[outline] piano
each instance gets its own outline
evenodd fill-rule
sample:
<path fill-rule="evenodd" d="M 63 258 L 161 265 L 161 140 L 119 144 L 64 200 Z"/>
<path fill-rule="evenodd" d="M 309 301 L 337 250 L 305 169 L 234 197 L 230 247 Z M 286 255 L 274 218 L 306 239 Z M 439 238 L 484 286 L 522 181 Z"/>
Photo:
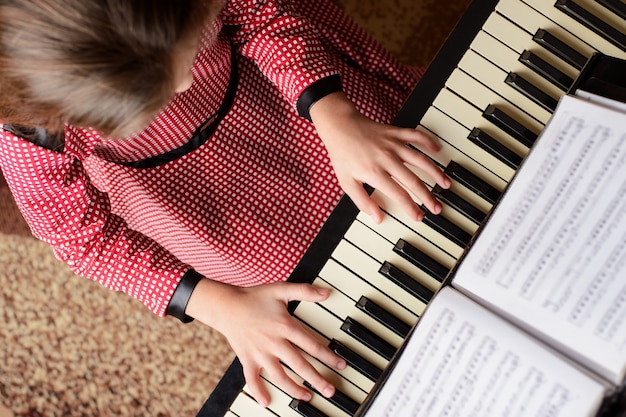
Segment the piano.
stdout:
<path fill-rule="evenodd" d="M 291 276 L 290 281 L 311 283 L 333 289 L 332 296 L 322 303 L 292 303 L 291 313 L 348 363 L 346 370 L 336 372 L 309 356 L 310 362 L 338 388 L 335 397 L 328 399 L 315 392 L 309 403 L 292 399 L 268 380 L 266 384 L 273 400 L 267 409 L 258 405 L 247 392 L 240 363 L 236 359 L 200 411 L 198 417 L 348 417 L 355 414 L 422 313 L 472 239 L 491 208 L 495 204 L 554 110 L 559 98 L 568 92 L 591 57 L 597 52 L 621 59 L 626 59 L 626 3 L 620 0 L 474 0 L 395 119 L 394 125 L 425 130 L 439 139 L 443 150 L 429 156 L 444 169 L 453 182 L 449 191 L 428 183 L 445 208 L 438 217 L 428 213 L 420 224 L 410 221 L 394 202 L 374 189 L 372 195 L 386 213 L 379 226 L 357 210 L 347 197 L 340 202 Z M 291 372 L 296 381 L 305 382 Z"/>

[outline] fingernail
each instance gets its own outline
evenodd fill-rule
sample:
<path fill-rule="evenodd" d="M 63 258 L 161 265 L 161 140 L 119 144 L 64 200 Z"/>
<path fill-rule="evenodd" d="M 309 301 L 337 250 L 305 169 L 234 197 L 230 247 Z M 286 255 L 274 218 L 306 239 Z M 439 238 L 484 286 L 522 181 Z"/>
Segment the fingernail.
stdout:
<path fill-rule="evenodd" d="M 342 359 L 337 362 L 336 367 L 338 370 L 342 370 L 346 368 L 347 364 L 345 360 Z"/>
<path fill-rule="evenodd" d="M 301 400 L 307 402 L 309 402 L 312 398 L 312 394 L 310 392 L 306 392 L 306 393 L 302 395 Z"/>
<path fill-rule="evenodd" d="M 448 177 L 444 177 L 444 184 L 443 184 L 445 188 L 449 188 L 451 185 L 451 181 Z"/>
<path fill-rule="evenodd" d="M 324 288 L 318 288 L 317 291 L 319 295 L 324 296 L 328 296 L 330 292 L 328 289 Z"/>
<path fill-rule="evenodd" d="M 334 394 L 334 388 L 332 387 L 328 387 L 324 389 L 322 393 L 325 397 L 332 397 Z"/>
<path fill-rule="evenodd" d="M 268 400 L 264 398 L 260 398 L 258 402 L 262 407 L 267 408 L 269 404 Z"/>
<path fill-rule="evenodd" d="M 434 206 L 434 210 L 435 214 L 439 214 L 442 210 L 442 206 L 441 203 L 437 202 L 436 202 Z"/>

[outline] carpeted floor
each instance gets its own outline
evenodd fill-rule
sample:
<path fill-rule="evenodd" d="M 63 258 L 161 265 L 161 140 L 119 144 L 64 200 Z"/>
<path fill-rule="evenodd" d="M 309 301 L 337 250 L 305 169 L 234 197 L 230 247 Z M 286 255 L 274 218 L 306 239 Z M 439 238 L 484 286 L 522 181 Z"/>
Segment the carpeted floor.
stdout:
<path fill-rule="evenodd" d="M 174 319 L 159 319 L 137 302 L 121 294 L 113 293 L 88 280 L 77 277 L 53 257 L 50 248 L 32 238 L 13 203 L 8 190 L 0 179 L 0 384 L 0 417 L 14 416 L 193 416 L 198 411 L 234 356 L 222 336 L 199 324 L 182 325 Z M 428 64 L 470 1 L 406 0 L 338 0 L 351 15 L 405 62 L 420 65 Z"/>

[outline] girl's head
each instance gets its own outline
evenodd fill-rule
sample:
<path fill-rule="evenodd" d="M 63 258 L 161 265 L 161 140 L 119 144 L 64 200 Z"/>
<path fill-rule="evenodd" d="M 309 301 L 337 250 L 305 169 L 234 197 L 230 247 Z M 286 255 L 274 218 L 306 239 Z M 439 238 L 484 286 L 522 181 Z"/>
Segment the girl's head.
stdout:
<path fill-rule="evenodd" d="M 216 5 L 209 0 L 0 0 L 0 102 L 0 120 L 17 124 L 42 126 L 58 131 L 64 122 L 93 127 L 111 136 L 124 136 L 140 129 L 167 103 L 175 91 L 185 88 L 190 82 L 189 69 L 202 25 L 216 14 Z"/>

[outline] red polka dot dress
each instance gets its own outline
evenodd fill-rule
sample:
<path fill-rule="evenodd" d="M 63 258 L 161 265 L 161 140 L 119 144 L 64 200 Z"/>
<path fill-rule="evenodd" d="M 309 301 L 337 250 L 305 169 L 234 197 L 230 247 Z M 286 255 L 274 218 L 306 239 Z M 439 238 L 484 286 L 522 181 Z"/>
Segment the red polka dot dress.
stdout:
<path fill-rule="evenodd" d="M 287 2 L 276 1 L 232 0 L 204 32 L 193 69 L 194 82 L 188 91 L 176 95 L 143 132 L 116 142 L 103 137 L 96 130 L 67 126 L 63 151 L 45 149 L 8 132 L 0 132 L 0 164 L 18 204 L 34 235 L 52 245 L 56 255 L 78 274 L 94 279 L 111 289 L 124 292 L 142 301 L 155 313 L 163 316 L 181 278 L 190 268 L 209 278 L 233 284 L 247 286 L 286 280 L 342 195 L 323 145 L 310 122 L 297 114 L 296 105 L 302 93 L 316 83 L 339 75 L 343 91 L 366 117 L 389 123 L 420 76 L 420 71 L 402 66 L 332 4 L 326 0 Z M 221 110 L 225 115 L 201 130 Z M 224 103 L 233 90 L 232 103 Z"/>

